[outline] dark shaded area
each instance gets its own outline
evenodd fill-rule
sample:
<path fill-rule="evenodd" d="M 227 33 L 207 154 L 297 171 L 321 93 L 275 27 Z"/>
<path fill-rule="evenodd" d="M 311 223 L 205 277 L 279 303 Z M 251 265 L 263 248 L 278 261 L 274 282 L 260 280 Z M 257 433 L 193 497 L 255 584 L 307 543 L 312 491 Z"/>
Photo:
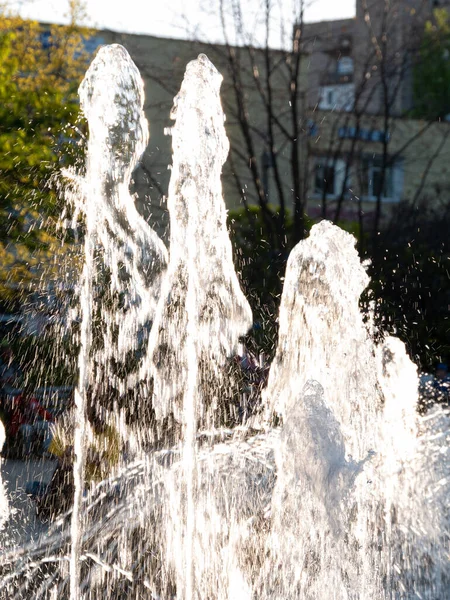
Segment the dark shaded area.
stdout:
<path fill-rule="evenodd" d="M 420 369 L 433 372 L 437 363 L 447 362 L 450 355 L 450 321 L 449 317 L 450 295 L 450 203 L 443 200 L 439 203 L 424 199 L 420 204 L 412 205 L 406 202 L 397 205 L 389 217 L 385 218 L 384 225 L 375 239 L 370 233 L 358 239 L 358 223 L 343 222 L 339 225 L 356 236 L 362 259 L 371 261 L 369 268 L 371 283 L 361 300 L 361 307 L 366 313 L 373 302 L 375 310 L 375 321 L 381 337 L 385 332 L 397 335 L 406 345 L 411 357 Z M 236 264 L 244 290 L 254 311 L 256 325 L 252 334 L 253 343 L 270 357 L 273 353 L 277 332 L 276 323 L 284 272 L 290 247 L 282 254 L 273 249 L 268 242 L 260 212 L 256 207 L 249 210 L 233 211 L 228 215 L 231 237 L 235 245 Z"/>
<path fill-rule="evenodd" d="M 381 252 L 375 257 L 369 271 L 371 278 L 369 298 L 374 299 L 376 321 L 381 329 L 395 334 L 404 341 L 414 362 L 423 370 L 434 372 L 437 363 L 446 362 L 450 356 L 450 209 L 450 202 L 438 203 L 425 199 L 419 204 L 414 206 L 405 202 L 398 205 L 380 233 L 378 243 Z M 366 255 L 371 258 L 370 245 Z"/>

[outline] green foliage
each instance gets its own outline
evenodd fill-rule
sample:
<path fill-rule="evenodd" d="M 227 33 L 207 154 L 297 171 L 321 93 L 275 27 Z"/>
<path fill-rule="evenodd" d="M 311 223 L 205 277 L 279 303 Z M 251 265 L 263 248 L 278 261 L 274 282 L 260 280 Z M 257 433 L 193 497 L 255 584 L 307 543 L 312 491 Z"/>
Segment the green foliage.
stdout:
<path fill-rule="evenodd" d="M 417 62 L 414 68 L 413 81 L 414 103 L 415 107 L 412 113 L 412 117 L 431 120 L 443 118 L 450 113 L 450 23 L 448 11 L 442 8 L 434 10 L 432 22 L 427 20 Z"/>
<path fill-rule="evenodd" d="M 65 251 L 56 225 L 61 209 L 57 193 L 49 183 L 62 166 L 72 163 L 81 152 L 77 141 L 79 134 L 72 124 L 77 121 L 79 110 L 77 89 L 87 65 L 83 42 L 89 32 L 76 27 L 51 26 L 44 29 L 39 23 L 8 16 L 3 10 L 0 14 L 0 219 L 4 225 L 0 230 L 0 299 L 15 299 L 21 290 L 33 289 L 42 284 L 42 276 L 52 277 L 51 272 L 57 270 Z"/>

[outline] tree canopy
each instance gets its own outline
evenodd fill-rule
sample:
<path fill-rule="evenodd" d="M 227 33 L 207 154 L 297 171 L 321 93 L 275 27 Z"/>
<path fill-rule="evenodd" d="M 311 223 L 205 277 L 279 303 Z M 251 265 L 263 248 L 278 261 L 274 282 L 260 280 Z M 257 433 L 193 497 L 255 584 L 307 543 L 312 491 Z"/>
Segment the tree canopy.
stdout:
<path fill-rule="evenodd" d="M 54 269 L 60 261 L 55 260 L 64 250 L 57 223 L 61 207 L 52 178 L 61 167 L 74 161 L 80 152 L 79 132 L 75 126 L 79 115 L 77 89 L 87 65 L 87 55 L 83 45 L 90 32 L 73 23 L 68 26 L 44 25 L 9 15 L 5 9 L 0 9 L 0 218 L 4 225 L 0 229 L 0 300 L 16 299 L 21 291 L 33 289 L 40 285 L 44 274 Z M 73 16 L 79 14 L 71 8 Z M 75 2 L 74 9 L 80 4 Z"/>
<path fill-rule="evenodd" d="M 450 114 L 450 20 L 448 11 L 444 8 L 434 9 L 433 19 L 426 22 L 424 34 L 420 48 L 417 62 L 414 69 L 414 101 L 415 107 L 412 116 L 431 120 L 443 119 Z"/>

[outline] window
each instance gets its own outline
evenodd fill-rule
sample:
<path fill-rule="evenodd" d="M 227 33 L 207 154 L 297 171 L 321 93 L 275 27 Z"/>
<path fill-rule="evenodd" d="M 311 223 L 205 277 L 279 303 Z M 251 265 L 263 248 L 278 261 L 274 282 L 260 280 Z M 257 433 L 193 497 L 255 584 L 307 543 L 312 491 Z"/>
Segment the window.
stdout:
<path fill-rule="evenodd" d="M 341 194 L 342 188 L 344 181 L 346 169 L 346 162 L 340 158 L 335 160 L 331 159 L 327 160 L 322 158 L 317 158 L 316 160 L 314 176 L 314 194 L 322 197 L 324 193 L 328 196 L 335 197 Z M 348 187 L 348 177 L 346 187 Z"/>
<path fill-rule="evenodd" d="M 340 75 L 352 75 L 354 70 L 353 58 L 346 56 L 345 57 L 341 57 L 337 62 L 337 74 Z"/>
<path fill-rule="evenodd" d="M 369 199 L 377 199 L 380 194 L 383 199 L 396 201 L 401 199 L 403 185 L 403 166 L 400 160 L 393 165 L 386 166 L 383 178 L 383 158 L 379 155 L 372 156 L 367 156 L 362 158 L 362 195 Z"/>
<path fill-rule="evenodd" d="M 45 30 L 40 33 L 40 40 L 42 48 L 42 49 L 47 50 L 53 47 L 51 32 L 51 31 L 47 30 Z"/>
<path fill-rule="evenodd" d="M 323 165 L 317 164 L 315 172 L 315 193 L 323 195 L 324 191 L 326 195 L 335 193 L 335 168 L 331 165 Z"/>
<path fill-rule="evenodd" d="M 354 99 L 354 84 L 348 84 L 329 85 L 325 85 L 320 88 L 319 109 L 324 110 L 329 110 L 348 111 L 352 110 Z"/>

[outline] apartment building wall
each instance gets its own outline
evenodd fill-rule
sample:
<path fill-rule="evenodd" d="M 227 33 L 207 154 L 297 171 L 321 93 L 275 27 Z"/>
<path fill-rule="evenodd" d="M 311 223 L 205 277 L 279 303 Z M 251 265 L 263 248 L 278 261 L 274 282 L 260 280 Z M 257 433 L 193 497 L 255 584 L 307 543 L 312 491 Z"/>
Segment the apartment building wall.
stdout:
<path fill-rule="evenodd" d="M 388 108 L 390 115 L 401 116 L 411 109 L 413 104 L 412 69 L 420 44 L 425 22 L 431 16 L 435 3 L 429 0 L 393 0 L 387 3 L 376 0 L 356 0 L 356 15 L 353 19 L 326 21 L 319 23 L 305 24 L 304 29 L 305 46 L 310 54 L 309 85 L 309 105 L 314 106 L 325 95 L 320 92 L 333 82 L 342 84 L 351 80 L 354 87 L 354 107 L 365 114 L 380 114 Z M 352 59 L 354 67 L 352 75 L 346 78 L 338 75 L 339 60 L 347 56 Z M 349 106 L 349 103 L 341 104 L 337 99 L 336 106 L 337 111 Z M 450 5 L 449 0 L 442 0 L 439 5 Z M 338 99 L 340 94 L 337 90 L 334 95 Z"/>
<path fill-rule="evenodd" d="M 388 4 L 375 0 L 357 0 L 355 19 L 308 24 L 304 28 L 305 45 L 310 55 L 308 77 L 308 104 L 314 124 L 315 135 L 307 141 L 309 161 L 308 212 L 321 215 L 323 194 L 330 186 L 337 189 L 325 196 L 331 216 L 350 162 L 350 170 L 345 192 L 345 212 L 349 217 L 362 207 L 369 217 L 375 206 L 374 183 L 366 183 L 372 174 L 374 182 L 379 173 L 383 150 L 382 140 L 384 135 L 388 135 L 387 154 L 388 167 L 384 178 L 390 191 L 389 196 L 382 194 L 383 211 L 385 215 L 401 198 L 414 202 L 419 196 L 429 198 L 429 202 L 437 202 L 438 195 L 449 186 L 450 133 L 448 123 L 433 123 L 405 118 L 413 104 L 412 69 L 426 20 L 430 18 L 435 3 L 425 0 L 394 0 Z M 339 70 L 340 63 L 348 58 L 353 70 Z M 329 181 L 320 183 L 323 176 L 328 176 Z M 335 167 L 335 173 L 330 172 L 331 164 Z M 447 0 L 443 4 L 450 5 Z"/>
<path fill-rule="evenodd" d="M 338 90 L 341 86 L 354 87 L 354 78 L 353 73 L 339 74 L 338 61 L 343 57 L 353 59 L 353 38 L 355 23 L 355 18 L 342 20 L 318 22 L 304 25 L 303 34 L 303 48 L 307 56 L 307 98 L 309 107 L 320 106 L 324 97 L 327 97 L 329 89 L 333 88 L 337 96 L 341 96 Z M 333 104 L 332 100 L 329 104 Z"/>
<path fill-rule="evenodd" d="M 383 130 L 384 122 L 382 116 L 366 115 L 357 122 L 353 115 L 347 115 L 345 122 L 341 115 L 316 111 L 315 116 L 317 124 L 316 138 L 311 140 L 309 146 L 310 174 L 308 208 L 312 215 L 321 213 L 324 187 L 331 185 L 334 189 L 328 190 L 325 199 L 329 209 L 329 216 L 333 216 L 337 200 L 341 193 L 348 163 L 349 167 L 348 176 L 344 184 L 345 196 L 342 215 L 353 219 L 361 206 L 368 218 L 374 210 L 377 197 L 374 171 L 381 168 L 383 152 L 383 136 L 388 135 L 387 152 L 387 166 L 385 170 L 385 185 L 388 192 L 382 194 L 383 211 L 385 215 L 401 200 L 415 202 L 424 198 L 430 202 L 439 202 L 440 195 L 450 190 L 450 123 L 429 122 L 409 119 L 393 119 L 387 132 Z M 317 181 L 324 172 L 324 166 L 328 167 L 328 175 L 331 180 L 330 168 L 334 168 L 333 183 Z"/>
<path fill-rule="evenodd" d="M 258 203 L 254 184 L 248 165 L 251 158 L 257 162 L 269 202 L 278 197 L 273 169 L 268 158 L 267 113 L 253 77 L 255 65 L 264 77 L 264 56 L 256 51 L 252 60 L 246 51 L 241 54 L 241 72 L 247 111 L 251 111 L 253 147 L 251 153 L 238 121 L 234 85 L 230 78 L 225 48 L 186 41 L 102 31 L 97 36 L 102 43 L 121 43 L 127 48 L 142 74 L 146 91 L 145 111 L 150 124 L 150 142 L 135 176 L 135 189 L 140 210 L 160 233 L 166 231 L 168 220 L 165 202 L 170 177 L 171 139 L 167 132 L 173 124 L 170 115 L 173 99 L 181 84 L 186 64 L 204 51 L 224 76 L 221 94 L 226 117 L 226 129 L 234 152 L 229 157 L 224 167 L 222 180 L 227 208 L 242 206 L 242 193 L 250 204 Z M 357 34 L 366 41 L 368 32 L 358 34 L 357 18 L 311 24 L 304 28 L 300 102 L 306 101 L 299 111 L 301 122 L 300 166 L 306 174 L 308 210 L 320 210 L 321 196 L 315 189 L 317 160 L 323 160 L 330 153 L 343 165 L 347 165 L 349 153 L 352 147 L 351 184 L 346 191 L 346 205 L 354 204 L 365 194 L 357 186 L 363 163 L 370 155 L 377 161 L 382 151 L 381 143 L 364 139 L 355 142 L 349 136 L 345 139 L 339 137 L 339 129 L 357 127 L 356 116 L 347 98 L 352 88 L 357 91 L 357 79 L 363 54 Z M 447 167 L 449 148 L 447 137 L 448 124 L 435 123 L 430 126 L 424 122 L 397 118 L 391 115 L 388 121 L 389 138 L 388 155 L 399 154 L 395 176 L 397 188 L 393 198 L 383 198 L 383 205 L 389 208 L 401 199 L 414 200 L 418 190 L 431 197 L 433 190 L 442 189 L 448 179 Z M 278 134 L 275 141 L 283 190 L 288 208 L 292 207 L 291 172 L 291 147 Z M 291 114 L 288 104 L 286 72 L 282 69 L 272 80 L 274 112 L 289 129 Z M 359 116 L 359 128 L 364 132 L 384 132 L 385 124 L 373 96 L 371 108 Z M 334 90 L 336 99 L 343 98 L 341 106 L 324 103 L 323 88 Z M 353 61 L 353 72 L 338 70 L 339 62 L 349 58 Z M 364 198 L 365 208 L 370 214 L 375 200 Z M 273 53 L 273 62 L 284 62 L 281 54 Z M 422 185 L 424 173 L 427 185 Z"/>

